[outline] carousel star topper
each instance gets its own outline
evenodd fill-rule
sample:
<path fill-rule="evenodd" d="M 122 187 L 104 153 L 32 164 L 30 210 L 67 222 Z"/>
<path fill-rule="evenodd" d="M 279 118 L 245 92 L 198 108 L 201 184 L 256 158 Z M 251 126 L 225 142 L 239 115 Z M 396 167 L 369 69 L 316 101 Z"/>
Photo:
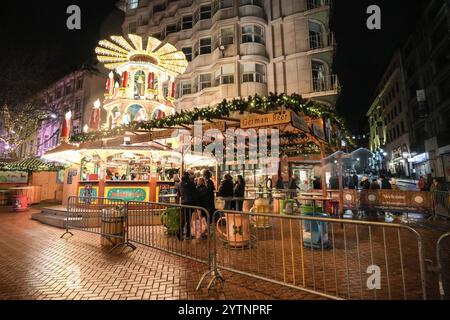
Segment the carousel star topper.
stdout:
<path fill-rule="evenodd" d="M 129 41 L 122 36 L 111 36 L 112 41 L 106 40 L 101 40 L 98 47 L 95 50 L 98 60 L 106 65 L 105 67 L 112 70 L 116 70 L 128 63 L 141 63 L 152 64 L 157 68 L 175 78 L 186 70 L 188 62 L 183 52 L 178 50 L 171 44 L 167 43 L 163 44 L 160 40 L 149 36 L 144 43 L 142 37 L 132 34 L 128 34 Z"/>

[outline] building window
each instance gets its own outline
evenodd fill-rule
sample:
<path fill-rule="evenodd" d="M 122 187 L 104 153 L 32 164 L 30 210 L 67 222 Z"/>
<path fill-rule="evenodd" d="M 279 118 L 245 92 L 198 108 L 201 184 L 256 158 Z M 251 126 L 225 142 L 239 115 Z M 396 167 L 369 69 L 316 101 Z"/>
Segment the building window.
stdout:
<path fill-rule="evenodd" d="M 192 29 L 193 25 L 193 20 L 192 15 L 188 15 L 190 16 L 183 16 L 181 22 L 181 30 Z"/>
<path fill-rule="evenodd" d="M 200 6 L 200 7 L 194 14 L 193 24 L 195 25 L 199 20 L 206 20 L 211 18 L 212 14 L 211 5 L 209 4 L 210 5 L 206 5 Z"/>
<path fill-rule="evenodd" d="M 248 25 L 243 27 L 242 28 L 242 43 L 250 43 L 248 42 L 259 43 L 264 44 L 264 39 L 263 28 L 259 26 L 255 25 Z"/>
<path fill-rule="evenodd" d="M 193 57 L 192 52 L 192 47 L 184 47 L 183 49 L 182 47 L 182 52 L 185 54 L 187 61 L 191 62 Z"/>
<path fill-rule="evenodd" d="M 155 13 L 164 11 L 166 8 L 166 7 L 165 3 L 161 3 L 163 4 L 156 5 L 154 6 L 153 11 Z"/>
<path fill-rule="evenodd" d="M 254 82 L 265 83 L 265 66 L 261 64 L 243 64 L 243 67 L 242 82 Z"/>
<path fill-rule="evenodd" d="M 192 85 L 191 81 L 187 80 L 189 81 L 182 81 L 181 84 L 181 94 L 182 96 L 193 93 L 192 92 Z"/>
<path fill-rule="evenodd" d="M 212 86 L 211 78 L 211 74 L 209 73 L 207 74 L 200 74 L 198 78 L 198 91 L 200 91 L 206 88 L 208 88 Z"/>
<path fill-rule="evenodd" d="M 71 85 L 67 85 L 65 88 L 65 95 L 67 95 L 71 93 L 72 92 L 72 88 Z"/>
<path fill-rule="evenodd" d="M 230 45 L 234 43 L 234 31 L 232 27 L 228 28 L 223 28 L 216 34 L 215 41 L 215 46 L 216 48 L 222 45 Z"/>
<path fill-rule="evenodd" d="M 219 69 L 217 69 L 215 73 L 214 82 L 215 86 L 226 84 L 233 84 L 234 82 L 234 65 L 232 64 L 222 65 Z"/>
<path fill-rule="evenodd" d="M 136 33 L 137 27 L 137 23 L 135 22 L 131 22 L 130 24 L 129 22 L 128 28 L 128 32 L 134 34 L 132 33 Z"/>
<path fill-rule="evenodd" d="M 83 80 L 84 79 L 81 78 L 77 79 L 76 85 L 76 89 L 79 90 L 83 88 Z"/>
<path fill-rule="evenodd" d="M 195 54 L 195 56 L 206 54 L 210 54 L 212 51 L 212 46 L 211 44 L 212 42 L 210 37 L 206 38 L 203 38 L 199 40 L 196 44 L 194 52 Z"/>
<path fill-rule="evenodd" d="M 249 5 L 253 5 L 261 7 L 263 6 L 263 4 L 262 0 L 240 0 L 239 3 L 240 6 Z"/>
<path fill-rule="evenodd" d="M 177 32 L 177 27 L 174 23 L 173 25 L 170 25 L 166 26 L 166 37 L 169 34 Z"/>
<path fill-rule="evenodd" d="M 218 11 L 222 9 L 229 8 L 233 6 L 233 0 L 216 0 L 213 2 L 212 9 L 212 13 L 213 15 Z"/>
<path fill-rule="evenodd" d="M 161 33 L 158 33 L 154 34 L 151 36 L 159 40 L 164 40 L 162 38 L 162 34 Z"/>
<path fill-rule="evenodd" d="M 128 0 L 128 9 L 136 9 L 139 5 L 139 0 Z"/>
<path fill-rule="evenodd" d="M 401 133 L 404 134 L 405 132 L 405 127 L 404 122 L 402 119 L 401 126 Z"/>

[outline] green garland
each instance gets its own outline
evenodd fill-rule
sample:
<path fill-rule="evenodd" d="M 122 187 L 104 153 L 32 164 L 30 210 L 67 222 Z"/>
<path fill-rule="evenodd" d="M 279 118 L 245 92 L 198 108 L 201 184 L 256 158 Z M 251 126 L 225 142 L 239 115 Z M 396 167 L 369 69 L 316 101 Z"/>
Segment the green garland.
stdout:
<path fill-rule="evenodd" d="M 147 131 L 184 125 L 192 125 L 195 121 L 204 119 L 208 120 L 217 119 L 228 117 L 234 112 L 238 112 L 242 115 L 244 112 L 255 113 L 277 111 L 282 107 L 295 112 L 300 112 L 313 119 L 330 119 L 342 133 L 347 145 L 354 145 L 353 141 L 350 134 L 346 128 L 344 119 L 338 114 L 334 108 L 310 100 L 304 99 L 298 94 L 287 95 L 270 93 L 269 96 L 262 97 L 258 95 L 248 97 L 248 99 L 234 99 L 230 101 L 224 100 L 214 107 L 197 108 L 187 111 L 177 112 L 173 115 L 160 119 L 151 120 L 146 122 L 134 122 L 111 129 L 94 132 L 77 134 L 71 137 L 71 142 L 78 142 L 93 141 L 122 135 L 128 131 L 136 131 L 140 130 Z"/>

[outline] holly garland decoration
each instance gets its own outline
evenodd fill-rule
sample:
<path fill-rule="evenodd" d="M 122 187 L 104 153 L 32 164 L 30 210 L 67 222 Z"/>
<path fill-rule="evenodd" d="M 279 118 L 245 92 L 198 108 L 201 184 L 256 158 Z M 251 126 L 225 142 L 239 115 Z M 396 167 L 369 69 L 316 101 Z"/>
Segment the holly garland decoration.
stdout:
<path fill-rule="evenodd" d="M 175 126 L 190 125 L 199 120 L 210 120 L 228 117 L 235 112 L 242 114 L 246 112 L 253 113 L 267 113 L 280 110 L 282 108 L 304 114 L 313 119 L 323 118 L 324 120 L 329 119 L 342 132 L 344 141 L 349 145 L 354 145 L 353 141 L 350 134 L 346 128 L 344 119 L 338 114 L 334 108 L 316 102 L 311 100 L 303 99 L 299 94 L 290 94 L 292 95 L 271 93 L 267 96 L 262 97 L 258 95 L 250 96 L 246 99 L 234 99 L 230 101 L 224 100 L 214 107 L 198 108 L 194 108 L 188 111 L 181 111 L 167 117 L 143 122 L 132 122 L 128 124 L 109 129 L 86 133 L 82 133 L 72 136 L 70 141 L 75 143 L 79 142 L 94 141 L 122 135 L 128 131 L 150 131 L 154 129 L 170 128 Z"/>

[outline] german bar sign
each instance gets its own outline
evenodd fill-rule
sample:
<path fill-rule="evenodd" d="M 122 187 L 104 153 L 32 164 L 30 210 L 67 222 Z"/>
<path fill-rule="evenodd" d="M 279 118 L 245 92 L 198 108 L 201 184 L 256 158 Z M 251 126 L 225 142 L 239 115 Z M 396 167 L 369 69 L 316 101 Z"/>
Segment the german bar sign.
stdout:
<path fill-rule="evenodd" d="M 250 117 L 241 118 L 240 126 L 243 129 L 261 127 L 276 125 L 283 124 L 287 124 L 291 122 L 291 113 L 287 111 L 280 111 L 282 112 L 270 113 L 261 115 L 249 116 Z"/>

